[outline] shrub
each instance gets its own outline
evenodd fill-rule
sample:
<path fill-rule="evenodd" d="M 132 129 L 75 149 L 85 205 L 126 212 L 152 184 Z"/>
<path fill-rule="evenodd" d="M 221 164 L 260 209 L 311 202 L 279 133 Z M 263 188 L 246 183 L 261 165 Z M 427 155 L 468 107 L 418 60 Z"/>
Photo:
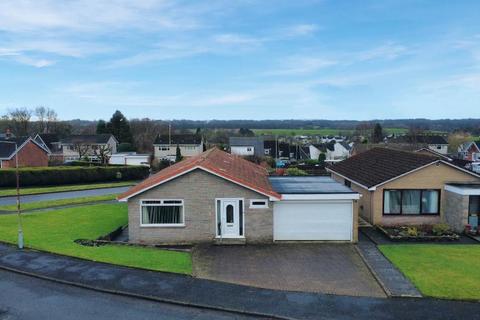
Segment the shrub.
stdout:
<path fill-rule="evenodd" d="M 302 170 L 295 167 L 290 168 L 286 169 L 286 175 L 291 176 L 307 176 L 308 174 L 308 173 Z"/>
<path fill-rule="evenodd" d="M 408 226 L 407 231 L 408 236 L 413 237 L 417 237 L 419 235 L 418 228 L 416 227 L 409 227 Z"/>
<path fill-rule="evenodd" d="M 444 223 L 441 223 L 433 225 L 432 229 L 432 233 L 437 236 L 441 236 L 447 234 L 451 231 L 449 225 Z"/>
<path fill-rule="evenodd" d="M 138 180 L 146 178 L 149 173 L 149 168 L 144 166 L 126 166 L 104 167 L 95 166 L 89 167 L 61 167 L 19 168 L 20 178 L 20 186 L 27 186 L 58 185 L 109 181 L 132 180 Z M 15 169 L 2 169 L 0 172 L 0 187 L 14 187 L 16 183 Z"/>

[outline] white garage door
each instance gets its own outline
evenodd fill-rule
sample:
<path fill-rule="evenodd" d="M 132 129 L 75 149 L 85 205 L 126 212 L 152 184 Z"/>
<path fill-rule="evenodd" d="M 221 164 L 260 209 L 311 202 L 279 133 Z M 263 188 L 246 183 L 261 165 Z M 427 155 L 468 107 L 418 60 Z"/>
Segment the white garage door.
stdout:
<path fill-rule="evenodd" d="M 301 201 L 282 201 L 274 203 L 274 240 L 352 240 L 353 218 L 352 201 L 317 201 L 313 202 Z"/>

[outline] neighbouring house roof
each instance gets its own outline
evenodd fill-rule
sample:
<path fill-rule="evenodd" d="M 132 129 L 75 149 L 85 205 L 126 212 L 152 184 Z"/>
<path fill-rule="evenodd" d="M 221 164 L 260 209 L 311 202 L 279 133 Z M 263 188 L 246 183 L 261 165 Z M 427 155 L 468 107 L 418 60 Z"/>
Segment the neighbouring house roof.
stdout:
<path fill-rule="evenodd" d="M 357 193 L 346 186 L 336 181 L 329 177 L 321 176 L 297 176 L 277 177 L 271 176 L 269 179 L 272 186 L 275 191 L 281 194 L 322 194 Z"/>
<path fill-rule="evenodd" d="M 420 144 L 427 144 L 429 145 L 434 144 L 438 145 L 439 144 L 448 144 L 447 140 L 443 136 L 437 135 L 405 135 L 401 136 L 398 136 L 392 139 L 388 140 L 388 143 L 399 143 Z"/>
<path fill-rule="evenodd" d="M 468 141 L 470 142 L 461 143 L 463 144 L 459 145 L 458 150 L 460 152 L 468 152 L 472 146 L 478 150 L 480 150 L 480 142 L 472 141 Z"/>
<path fill-rule="evenodd" d="M 26 137 L 4 138 L 0 138 L 0 159 L 10 159 L 15 155 L 16 149 L 16 143 L 19 151 L 20 150 L 30 141 L 47 153 L 48 153 L 48 151 L 44 149 L 41 145 L 30 137 L 28 136 L 24 136 Z"/>
<path fill-rule="evenodd" d="M 34 139 L 36 141 L 40 143 L 42 143 L 42 141 L 51 152 L 54 148 L 54 145 L 53 147 L 52 143 L 59 142 L 59 136 L 56 134 L 37 134 Z"/>
<path fill-rule="evenodd" d="M 96 134 L 94 135 L 72 135 L 67 137 L 60 140 L 60 144 L 76 144 L 80 143 L 89 144 L 107 144 L 111 137 L 112 137 L 116 140 L 111 134 Z"/>
<path fill-rule="evenodd" d="M 118 197 L 119 201 L 125 201 L 134 196 L 152 188 L 196 169 L 200 169 L 247 188 L 275 199 L 280 199 L 281 197 L 278 193 L 273 190 L 268 178 L 268 173 L 266 169 L 258 165 L 244 159 L 238 156 L 227 153 L 216 148 L 212 148 L 199 155 L 184 160 L 164 169 L 133 187 L 129 190 Z"/>
<path fill-rule="evenodd" d="M 175 144 L 175 145 L 179 144 L 183 145 L 188 144 L 192 144 L 197 145 L 201 144 L 202 140 L 202 136 L 198 134 L 172 134 L 170 137 L 167 133 L 167 135 L 158 135 L 154 142 L 155 145 L 159 144 L 163 145 L 164 144 Z"/>
<path fill-rule="evenodd" d="M 371 188 L 405 174 L 430 164 L 440 161 L 460 170 L 467 172 L 473 175 L 479 176 L 475 174 L 448 162 L 438 157 L 384 148 L 375 148 L 368 151 L 361 153 L 331 166 L 327 170 L 331 172 L 336 173 L 354 182 L 367 188 Z"/>
<path fill-rule="evenodd" d="M 254 147 L 261 146 L 263 149 L 263 145 L 264 141 L 263 137 L 230 137 L 229 140 L 229 145 L 232 146 L 256 146 Z"/>
<path fill-rule="evenodd" d="M 8 159 L 12 156 L 15 151 L 15 143 L 12 141 L 0 141 L 0 159 Z"/>

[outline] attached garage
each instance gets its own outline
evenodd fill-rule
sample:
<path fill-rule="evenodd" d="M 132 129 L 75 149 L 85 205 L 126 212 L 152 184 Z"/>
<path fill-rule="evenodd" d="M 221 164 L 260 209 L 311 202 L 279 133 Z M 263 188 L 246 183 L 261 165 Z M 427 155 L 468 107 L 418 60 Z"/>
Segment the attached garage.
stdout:
<path fill-rule="evenodd" d="M 282 200 L 274 202 L 273 210 L 273 232 L 275 241 L 356 241 L 355 204 L 359 198 L 359 194 L 328 177 L 271 177 L 270 181 L 275 191 L 282 195 Z"/>

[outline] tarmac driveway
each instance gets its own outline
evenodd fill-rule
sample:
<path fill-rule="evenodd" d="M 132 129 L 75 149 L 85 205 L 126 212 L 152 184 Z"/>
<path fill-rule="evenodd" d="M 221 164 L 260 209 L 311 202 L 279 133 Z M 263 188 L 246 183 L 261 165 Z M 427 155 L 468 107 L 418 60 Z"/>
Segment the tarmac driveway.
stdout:
<path fill-rule="evenodd" d="M 268 245 L 224 246 L 206 245 L 198 246 L 194 249 L 193 258 L 194 276 L 202 278 L 252 286 L 271 289 L 294 291 L 314 292 L 358 296 L 386 297 L 384 292 L 365 265 L 353 246 L 349 244 L 276 244 Z"/>

